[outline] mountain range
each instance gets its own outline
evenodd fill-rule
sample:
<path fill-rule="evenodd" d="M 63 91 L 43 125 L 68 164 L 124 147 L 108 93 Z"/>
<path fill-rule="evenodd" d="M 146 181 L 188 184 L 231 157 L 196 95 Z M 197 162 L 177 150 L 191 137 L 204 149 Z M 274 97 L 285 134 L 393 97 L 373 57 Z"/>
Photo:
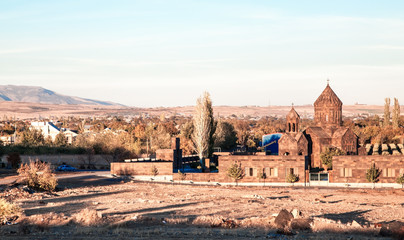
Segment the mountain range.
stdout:
<path fill-rule="evenodd" d="M 0 85 L 0 102 L 3 101 L 23 102 L 36 103 L 55 104 L 78 105 L 92 105 L 115 106 L 123 106 L 120 104 L 106 101 L 102 101 L 70 96 L 63 95 L 41 87 L 33 86 L 27 86 L 5 85 Z"/>

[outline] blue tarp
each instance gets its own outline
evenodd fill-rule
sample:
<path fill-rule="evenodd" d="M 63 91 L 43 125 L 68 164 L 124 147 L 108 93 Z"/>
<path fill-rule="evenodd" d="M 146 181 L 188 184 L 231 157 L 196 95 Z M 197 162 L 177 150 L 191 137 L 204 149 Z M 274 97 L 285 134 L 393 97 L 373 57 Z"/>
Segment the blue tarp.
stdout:
<path fill-rule="evenodd" d="M 278 142 L 282 135 L 281 133 L 274 133 L 276 134 L 272 134 L 264 135 L 262 138 L 262 147 L 265 147 L 265 151 L 270 151 L 271 153 L 271 155 L 278 155 L 279 150 L 279 146 Z"/>

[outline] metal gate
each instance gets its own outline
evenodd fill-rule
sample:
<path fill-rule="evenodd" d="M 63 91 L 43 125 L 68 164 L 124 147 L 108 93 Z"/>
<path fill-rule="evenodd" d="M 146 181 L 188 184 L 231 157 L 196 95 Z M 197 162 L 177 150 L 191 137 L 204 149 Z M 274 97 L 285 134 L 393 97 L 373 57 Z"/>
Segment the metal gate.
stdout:
<path fill-rule="evenodd" d="M 327 173 L 310 173 L 310 185 L 316 185 L 323 186 L 327 186 L 329 182 L 329 174 Z"/>

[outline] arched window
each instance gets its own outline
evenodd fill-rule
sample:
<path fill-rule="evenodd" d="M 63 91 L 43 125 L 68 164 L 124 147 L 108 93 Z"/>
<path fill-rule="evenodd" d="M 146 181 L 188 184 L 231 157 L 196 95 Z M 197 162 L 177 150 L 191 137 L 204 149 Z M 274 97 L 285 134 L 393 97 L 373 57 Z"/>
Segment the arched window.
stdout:
<path fill-rule="evenodd" d="M 292 124 L 288 123 L 288 130 L 290 133 L 291 129 L 291 125 Z"/>
<path fill-rule="evenodd" d="M 294 122 L 293 125 L 293 132 L 297 131 L 295 130 L 296 128 L 296 126 Z"/>

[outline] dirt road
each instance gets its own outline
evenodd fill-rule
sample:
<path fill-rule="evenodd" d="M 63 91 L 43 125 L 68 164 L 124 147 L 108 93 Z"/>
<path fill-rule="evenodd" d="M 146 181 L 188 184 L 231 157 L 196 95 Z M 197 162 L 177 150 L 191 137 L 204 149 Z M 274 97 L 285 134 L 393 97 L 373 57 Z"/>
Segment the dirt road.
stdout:
<path fill-rule="evenodd" d="M 328 239 L 346 239 L 353 236 L 357 239 L 367 239 L 379 236 L 380 224 L 396 221 L 404 222 L 404 191 L 400 189 L 385 189 L 371 190 L 353 189 L 295 188 L 244 187 L 203 186 L 134 182 L 116 178 L 109 178 L 97 172 L 86 174 L 59 175 L 60 190 L 54 194 L 36 193 L 31 194 L 25 193 L 17 198 L 8 197 L 20 205 L 25 213 L 27 221 L 50 218 L 44 231 L 30 230 L 30 234 L 49 237 L 72 236 L 96 239 L 112 238 L 167 239 L 187 238 L 226 239 L 240 239 L 265 238 L 274 228 L 274 219 L 281 209 L 291 211 L 296 209 L 299 214 L 297 219 L 311 219 L 310 230 L 295 230 L 294 236 L 281 236 L 286 239 L 290 238 L 305 239 Z M 101 221 L 93 225 L 71 225 L 79 215 L 88 210 L 97 214 L 92 219 Z M 21 231 L 5 230 L 16 226 L 0 227 L 0 233 L 9 238 L 17 237 L 22 238 L 27 237 Z M 234 228 L 230 229 L 222 224 L 223 220 L 234 221 Z M 3 196 L 10 193 L 4 190 Z"/>

